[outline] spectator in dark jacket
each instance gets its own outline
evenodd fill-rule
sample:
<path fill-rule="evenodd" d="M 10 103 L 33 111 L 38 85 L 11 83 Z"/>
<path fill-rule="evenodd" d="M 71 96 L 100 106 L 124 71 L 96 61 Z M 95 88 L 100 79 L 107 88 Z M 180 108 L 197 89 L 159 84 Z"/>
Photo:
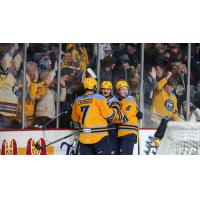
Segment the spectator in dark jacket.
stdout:
<path fill-rule="evenodd" d="M 139 60 L 137 52 L 137 45 L 134 43 L 127 43 L 124 48 L 117 50 L 113 52 L 113 56 L 116 60 L 116 65 L 118 65 L 118 66 L 122 64 L 121 56 L 122 58 L 125 55 L 127 55 L 129 59 L 129 64 L 132 66 L 137 67 L 138 63 L 139 65 Z"/>
<path fill-rule="evenodd" d="M 177 72 L 173 77 L 176 81 L 177 84 L 175 89 L 175 93 L 177 97 L 177 103 L 178 109 L 180 112 L 180 108 L 182 103 L 186 98 L 187 79 L 187 70 L 186 65 L 180 62 L 176 62 L 177 68 Z"/>
<path fill-rule="evenodd" d="M 126 44 L 127 46 L 127 54 L 130 60 L 130 65 L 135 67 L 136 68 L 139 63 L 139 58 L 137 50 L 137 45 L 134 43 L 130 43 Z"/>
<path fill-rule="evenodd" d="M 114 85 L 118 80 L 122 79 L 120 80 L 124 80 L 128 81 L 130 77 L 131 72 L 135 71 L 135 68 L 132 66 L 131 65 L 130 59 L 129 59 L 128 55 L 124 54 L 126 55 L 124 55 L 120 58 L 122 63 L 121 65 L 116 68 L 113 72 L 113 81 Z"/>
<path fill-rule="evenodd" d="M 116 60 L 110 56 L 107 56 L 102 60 L 101 61 L 100 79 L 100 83 L 101 82 L 106 80 L 107 81 L 112 81 L 112 72 L 115 67 L 115 64 Z"/>
<path fill-rule="evenodd" d="M 125 45 L 120 44 L 116 45 L 118 44 L 115 45 L 115 50 L 112 55 L 112 56 L 116 61 L 116 65 L 119 66 L 123 63 L 122 62 L 120 58 L 124 55 L 127 54 L 127 50 Z"/>

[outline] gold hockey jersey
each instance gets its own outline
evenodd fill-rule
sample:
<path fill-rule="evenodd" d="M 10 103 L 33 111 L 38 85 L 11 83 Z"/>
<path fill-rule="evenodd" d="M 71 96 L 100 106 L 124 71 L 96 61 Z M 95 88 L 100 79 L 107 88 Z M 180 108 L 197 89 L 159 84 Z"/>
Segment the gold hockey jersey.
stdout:
<path fill-rule="evenodd" d="M 154 91 L 151 109 L 152 114 L 151 116 L 151 120 L 157 124 L 160 124 L 162 117 L 168 117 L 175 121 L 179 121 L 179 118 L 177 106 L 177 99 L 175 95 L 176 94 L 170 93 L 172 94 L 168 94 L 163 88 L 166 84 L 167 83 L 167 79 L 164 78 L 158 82 L 157 83 L 156 88 Z"/>
<path fill-rule="evenodd" d="M 78 122 L 80 125 L 80 132 L 79 139 L 81 143 L 86 144 L 93 144 L 98 142 L 104 137 L 108 135 L 107 120 L 107 119 L 111 120 L 115 118 L 116 113 L 115 109 L 109 108 L 108 104 L 107 103 L 107 99 L 103 96 L 99 94 L 91 94 L 89 95 L 84 95 L 80 97 L 77 98 L 72 106 L 72 119 L 74 122 Z"/>
<path fill-rule="evenodd" d="M 138 111 L 137 103 L 136 103 L 135 99 L 131 96 L 127 96 L 127 97 L 121 100 L 120 101 L 120 102 L 122 106 L 122 110 L 124 114 L 123 119 L 121 124 L 119 124 L 118 129 L 118 137 L 121 137 L 130 134 L 134 134 L 138 135 L 139 132 L 138 127 L 139 121 L 136 115 Z"/>

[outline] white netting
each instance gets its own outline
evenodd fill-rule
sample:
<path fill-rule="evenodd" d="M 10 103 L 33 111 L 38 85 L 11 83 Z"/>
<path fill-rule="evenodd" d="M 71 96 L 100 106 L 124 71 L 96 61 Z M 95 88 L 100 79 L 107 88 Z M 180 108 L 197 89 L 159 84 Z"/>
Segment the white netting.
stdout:
<path fill-rule="evenodd" d="M 195 123 L 193 122 L 169 122 L 164 136 L 158 149 L 157 154 L 163 155 L 200 155 L 200 122 Z"/>

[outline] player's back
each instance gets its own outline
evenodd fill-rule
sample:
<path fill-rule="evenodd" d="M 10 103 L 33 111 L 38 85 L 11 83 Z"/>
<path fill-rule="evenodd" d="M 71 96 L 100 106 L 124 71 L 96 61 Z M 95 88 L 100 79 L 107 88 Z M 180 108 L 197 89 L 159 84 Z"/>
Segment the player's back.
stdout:
<path fill-rule="evenodd" d="M 72 107 L 72 120 L 79 123 L 81 127 L 80 133 L 84 134 L 84 137 L 82 137 L 84 143 L 88 143 L 90 142 L 86 142 L 86 135 L 90 137 L 90 141 L 94 142 L 94 143 L 101 139 L 102 137 L 107 135 L 107 118 L 114 116 L 114 114 L 113 110 L 108 107 L 107 100 L 106 98 L 99 94 L 91 94 L 87 95 L 84 95 L 80 97 L 78 97 Z"/>

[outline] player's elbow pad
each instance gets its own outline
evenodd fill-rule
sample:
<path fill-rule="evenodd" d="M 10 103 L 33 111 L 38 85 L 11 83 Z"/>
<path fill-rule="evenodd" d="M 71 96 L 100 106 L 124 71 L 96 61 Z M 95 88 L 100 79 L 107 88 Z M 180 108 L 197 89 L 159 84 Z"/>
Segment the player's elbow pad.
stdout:
<path fill-rule="evenodd" d="M 116 109 L 118 113 L 121 111 L 121 104 L 118 102 L 114 102 L 109 106 L 112 108 Z"/>

